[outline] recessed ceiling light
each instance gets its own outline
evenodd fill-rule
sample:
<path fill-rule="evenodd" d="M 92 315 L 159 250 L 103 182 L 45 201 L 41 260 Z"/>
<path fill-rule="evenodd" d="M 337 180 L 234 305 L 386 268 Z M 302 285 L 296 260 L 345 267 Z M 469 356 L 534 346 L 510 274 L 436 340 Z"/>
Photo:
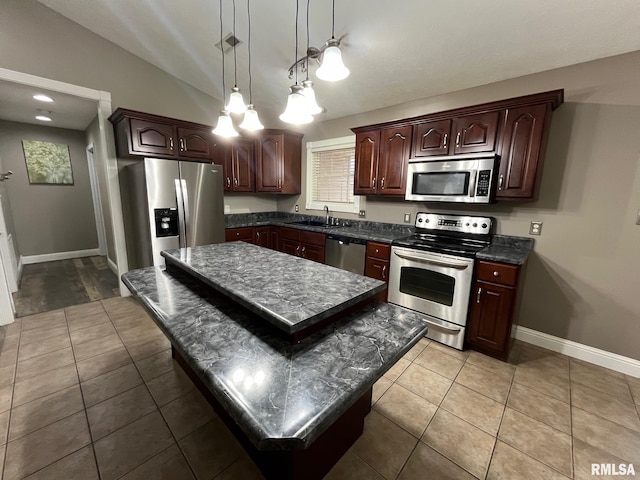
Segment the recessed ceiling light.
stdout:
<path fill-rule="evenodd" d="M 54 100 L 50 97 L 46 95 L 42 94 L 37 94 L 33 96 L 33 98 L 39 101 L 46 102 L 53 102 Z"/>
<path fill-rule="evenodd" d="M 46 122 L 49 122 L 53 120 L 49 117 L 44 115 L 37 115 L 35 118 L 38 120 Z"/>

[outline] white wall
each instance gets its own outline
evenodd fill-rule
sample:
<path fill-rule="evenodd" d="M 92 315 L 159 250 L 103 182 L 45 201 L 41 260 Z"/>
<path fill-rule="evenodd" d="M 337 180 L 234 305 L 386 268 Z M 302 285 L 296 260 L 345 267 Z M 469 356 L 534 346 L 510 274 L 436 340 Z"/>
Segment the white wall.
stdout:
<path fill-rule="evenodd" d="M 470 207 L 383 200 L 368 198 L 366 204 L 367 220 L 402 223 L 404 212 L 437 211 L 493 215 L 497 220 L 497 232 L 510 235 L 527 236 L 530 220 L 544 221 L 541 237 L 535 237 L 535 247 L 527 268 L 520 324 L 526 327 L 640 360 L 640 303 L 637 299 L 640 282 L 640 226 L 634 224 L 640 205 L 640 137 L 637 133 L 640 117 L 640 52 L 628 54 L 515 79 L 313 125 L 306 131 L 305 142 L 343 136 L 350 133 L 349 128 L 550 90 L 564 88 L 566 102 L 554 113 L 539 200 L 533 203 L 504 203 L 483 207 Z M 292 212 L 297 203 L 305 214 L 305 191 L 302 195 L 278 200 L 279 210 Z M 336 214 L 350 219 L 356 215 Z"/>

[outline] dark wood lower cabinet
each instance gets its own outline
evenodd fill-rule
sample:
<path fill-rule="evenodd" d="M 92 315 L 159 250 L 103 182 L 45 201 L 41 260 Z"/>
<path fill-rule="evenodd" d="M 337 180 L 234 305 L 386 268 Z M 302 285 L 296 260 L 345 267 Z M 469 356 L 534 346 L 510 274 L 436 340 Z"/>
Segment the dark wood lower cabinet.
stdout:
<path fill-rule="evenodd" d="M 229 242 L 232 241 L 243 241 L 249 243 L 254 243 L 254 227 L 243 227 L 239 228 L 231 228 L 225 230 L 225 241 Z"/>
<path fill-rule="evenodd" d="M 255 231 L 254 244 L 267 248 L 272 248 L 271 227 L 256 227 Z"/>
<path fill-rule="evenodd" d="M 278 233 L 279 240 L 278 249 L 279 251 L 311 260 L 321 263 L 325 263 L 325 248 L 326 238 L 325 234 L 294 229 L 293 228 L 281 227 Z"/>
<path fill-rule="evenodd" d="M 321 263 L 325 263 L 325 247 L 306 243 L 301 243 L 301 247 L 300 254 L 301 257 Z"/>
<path fill-rule="evenodd" d="M 478 261 L 476 268 L 476 279 L 473 284 L 469 319 L 466 336 L 466 343 L 473 349 L 502 360 L 507 361 L 512 340 L 512 327 L 516 319 L 517 311 L 518 285 L 522 270 L 519 266 L 483 261 Z"/>
<path fill-rule="evenodd" d="M 390 245 L 377 242 L 367 242 L 365 269 L 365 276 L 383 281 L 388 284 L 389 278 L 390 256 Z M 387 290 L 384 290 L 379 297 L 379 299 L 386 302 L 387 300 Z"/>

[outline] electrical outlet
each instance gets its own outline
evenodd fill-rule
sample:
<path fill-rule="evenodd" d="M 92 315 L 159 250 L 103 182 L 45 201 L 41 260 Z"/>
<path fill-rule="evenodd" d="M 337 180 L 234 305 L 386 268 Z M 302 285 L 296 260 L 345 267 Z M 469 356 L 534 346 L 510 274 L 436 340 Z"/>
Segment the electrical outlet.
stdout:
<path fill-rule="evenodd" d="M 299 206 L 297 203 L 294 208 L 295 212 L 298 213 L 299 211 Z"/>
<path fill-rule="evenodd" d="M 366 216 L 366 211 L 364 210 L 360 210 L 358 216 L 361 218 L 365 218 Z"/>
<path fill-rule="evenodd" d="M 636 225 L 640 225 L 640 211 L 639 209 L 636 220 Z"/>
<path fill-rule="evenodd" d="M 541 235 L 541 231 L 543 223 L 544 222 L 538 221 L 532 221 L 530 225 L 529 235 Z"/>
<path fill-rule="evenodd" d="M 411 214 L 409 213 L 405 213 L 404 216 L 404 223 L 411 223 Z"/>

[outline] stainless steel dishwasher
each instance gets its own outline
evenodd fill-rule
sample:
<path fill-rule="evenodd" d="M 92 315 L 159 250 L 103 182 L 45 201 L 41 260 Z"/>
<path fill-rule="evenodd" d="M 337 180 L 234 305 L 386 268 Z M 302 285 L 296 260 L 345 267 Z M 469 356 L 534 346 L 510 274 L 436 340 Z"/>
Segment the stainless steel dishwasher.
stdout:
<path fill-rule="evenodd" d="M 339 234 L 328 234 L 326 238 L 325 263 L 332 266 L 358 274 L 363 275 L 365 270 L 366 246 L 366 240 L 350 238 Z"/>

